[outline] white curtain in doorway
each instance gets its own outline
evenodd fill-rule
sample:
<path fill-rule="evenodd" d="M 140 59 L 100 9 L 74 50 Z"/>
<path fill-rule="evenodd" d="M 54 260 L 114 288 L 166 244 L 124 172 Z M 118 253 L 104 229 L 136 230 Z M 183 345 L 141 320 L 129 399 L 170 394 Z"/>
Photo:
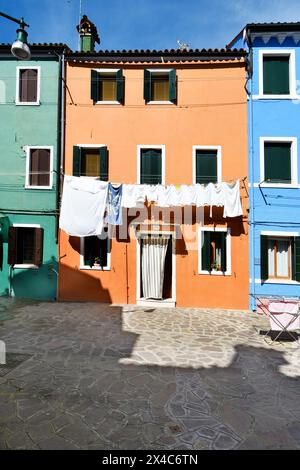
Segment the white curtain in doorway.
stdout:
<path fill-rule="evenodd" d="M 163 295 L 163 288 L 164 276 L 165 262 L 169 238 L 168 236 L 148 236 L 142 239 L 142 275 L 143 297 L 147 299 L 162 299 Z"/>

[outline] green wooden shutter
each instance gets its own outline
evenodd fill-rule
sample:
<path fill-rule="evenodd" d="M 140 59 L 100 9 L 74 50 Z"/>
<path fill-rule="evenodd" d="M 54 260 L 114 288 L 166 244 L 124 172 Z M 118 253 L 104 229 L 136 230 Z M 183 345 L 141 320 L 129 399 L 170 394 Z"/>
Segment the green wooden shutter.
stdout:
<path fill-rule="evenodd" d="M 43 249 L 44 229 L 42 228 L 35 228 L 34 247 L 34 265 L 40 267 L 43 263 Z"/>
<path fill-rule="evenodd" d="M 296 281 L 300 282 L 300 237 L 295 237 L 292 253 L 292 279 Z"/>
<path fill-rule="evenodd" d="M 291 183 L 291 143 L 287 142 L 266 142 L 264 148 L 264 161 L 265 177 L 265 181 L 269 182 L 280 183 Z"/>
<path fill-rule="evenodd" d="M 176 76 L 176 69 L 172 69 L 169 74 L 169 101 L 172 101 L 174 104 L 176 101 L 177 95 Z"/>
<path fill-rule="evenodd" d="M 144 74 L 144 99 L 146 103 L 150 101 L 151 101 L 151 73 L 149 70 L 145 69 Z"/>
<path fill-rule="evenodd" d="M 100 261 L 100 265 L 102 268 L 107 267 L 108 249 L 108 238 L 104 238 L 106 239 L 100 239 L 100 248 L 99 253 Z"/>
<path fill-rule="evenodd" d="M 8 264 L 12 266 L 16 264 L 17 254 L 17 227 L 9 227 L 8 238 Z"/>
<path fill-rule="evenodd" d="M 211 271 L 211 234 L 209 231 L 205 232 L 206 231 L 202 232 L 203 237 L 202 252 L 201 250 L 202 256 L 201 269 L 207 271 Z"/>
<path fill-rule="evenodd" d="M 289 83 L 289 56 L 280 56 L 266 55 L 263 59 L 263 90 L 264 94 L 290 94 Z"/>
<path fill-rule="evenodd" d="M 108 152 L 107 147 L 101 147 L 99 148 L 100 160 L 100 179 L 103 181 L 108 181 Z"/>
<path fill-rule="evenodd" d="M 224 274 L 227 270 L 227 246 L 226 241 L 227 237 L 227 233 L 221 233 L 221 270 Z"/>
<path fill-rule="evenodd" d="M 162 184 L 162 155 L 160 149 L 142 149 L 141 154 L 141 184 Z"/>
<path fill-rule="evenodd" d="M 196 150 L 196 183 L 203 184 L 213 183 L 217 183 L 218 179 L 217 168 L 217 150 Z"/>
<path fill-rule="evenodd" d="M 1 232 L 0 234 L 0 269 L 2 272 L 3 268 L 3 236 Z"/>
<path fill-rule="evenodd" d="M 99 79 L 98 81 L 99 76 L 98 72 L 94 70 L 91 70 L 91 100 L 92 98 L 94 105 L 98 100 L 99 102 Z"/>
<path fill-rule="evenodd" d="M 117 101 L 121 103 L 122 104 L 124 104 L 124 82 L 123 71 L 119 69 L 116 75 L 117 85 Z"/>
<path fill-rule="evenodd" d="M 266 236 L 261 236 L 261 280 L 267 280 L 268 278 L 268 237 Z"/>
<path fill-rule="evenodd" d="M 82 153 L 81 151 L 81 147 L 74 146 L 73 149 L 73 176 L 75 176 L 79 177 L 81 174 L 81 157 Z"/>
<path fill-rule="evenodd" d="M 95 241 L 96 237 L 92 236 L 84 238 L 84 265 L 86 266 L 93 267 L 96 255 L 95 254 Z"/>

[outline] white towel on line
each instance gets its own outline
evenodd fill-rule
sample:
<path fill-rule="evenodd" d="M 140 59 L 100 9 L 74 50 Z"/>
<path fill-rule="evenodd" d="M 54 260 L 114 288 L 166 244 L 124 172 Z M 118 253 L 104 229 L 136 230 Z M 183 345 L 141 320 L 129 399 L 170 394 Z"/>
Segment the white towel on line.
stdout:
<path fill-rule="evenodd" d="M 59 227 L 71 236 L 84 237 L 99 235 L 102 233 L 104 221 L 104 214 L 107 202 L 108 186 L 108 182 L 97 181 L 87 177 L 83 177 L 65 176 L 63 190 Z"/>

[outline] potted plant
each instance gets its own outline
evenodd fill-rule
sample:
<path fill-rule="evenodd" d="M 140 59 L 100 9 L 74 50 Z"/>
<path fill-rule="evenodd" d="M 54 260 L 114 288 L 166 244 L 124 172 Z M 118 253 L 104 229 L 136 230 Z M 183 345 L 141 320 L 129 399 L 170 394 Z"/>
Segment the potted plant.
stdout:
<path fill-rule="evenodd" d="M 220 270 L 220 266 L 215 259 L 211 265 L 211 270 L 215 271 L 219 271 Z"/>
<path fill-rule="evenodd" d="M 101 265 L 101 261 L 100 257 L 95 257 L 94 262 L 94 267 L 100 267 Z"/>

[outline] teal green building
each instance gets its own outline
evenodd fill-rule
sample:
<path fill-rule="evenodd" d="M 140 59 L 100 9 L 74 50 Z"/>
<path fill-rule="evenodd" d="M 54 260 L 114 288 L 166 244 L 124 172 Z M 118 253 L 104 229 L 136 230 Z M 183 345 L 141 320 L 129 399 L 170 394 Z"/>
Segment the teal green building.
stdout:
<path fill-rule="evenodd" d="M 0 227 L 1 231 L 0 252 L 0 296 L 6 296 L 47 300 L 55 300 L 57 296 L 58 256 L 58 220 L 60 193 L 60 180 L 63 145 L 63 71 L 65 44 L 40 44 L 30 45 L 32 56 L 30 61 L 19 61 L 11 55 L 9 44 L 0 44 L 0 51 Z"/>

